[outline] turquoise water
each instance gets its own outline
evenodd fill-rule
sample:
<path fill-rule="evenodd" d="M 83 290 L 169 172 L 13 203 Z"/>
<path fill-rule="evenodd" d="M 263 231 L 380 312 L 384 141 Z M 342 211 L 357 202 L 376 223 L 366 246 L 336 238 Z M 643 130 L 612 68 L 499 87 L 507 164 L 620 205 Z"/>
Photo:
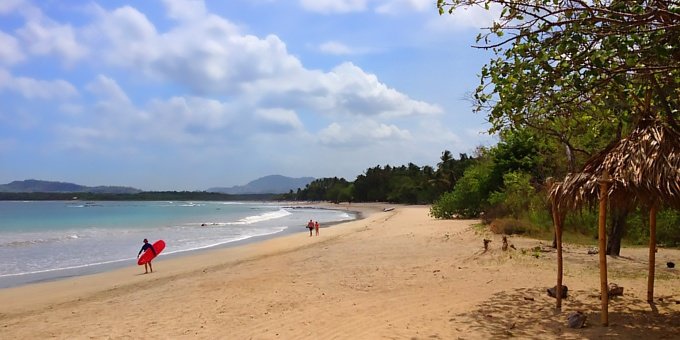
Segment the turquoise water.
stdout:
<path fill-rule="evenodd" d="M 309 219 L 318 220 L 322 226 L 326 223 L 354 219 L 353 214 L 344 211 L 287 207 L 276 203 L 260 202 L 100 202 L 62 201 L 0 202 L 0 288 L 70 276 L 87 274 L 125 266 L 136 265 L 136 256 L 145 237 L 151 242 L 162 238 L 168 245 L 160 257 L 234 243 L 259 237 L 289 232 L 307 232 L 306 223 Z"/>

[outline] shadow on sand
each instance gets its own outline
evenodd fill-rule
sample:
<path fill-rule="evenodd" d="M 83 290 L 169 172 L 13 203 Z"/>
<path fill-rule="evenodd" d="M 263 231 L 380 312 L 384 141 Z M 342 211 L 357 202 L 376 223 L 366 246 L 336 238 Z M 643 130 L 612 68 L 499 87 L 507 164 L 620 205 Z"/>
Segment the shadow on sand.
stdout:
<path fill-rule="evenodd" d="M 677 338 L 680 333 L 680 305 L 677 297 L 658 297 L 652 306 L 644 300 L 633 296 L 623 296 L 610 301 L 609 312 L 609 328 L 600 325 L 600 307 L 599 294 L 595 291 L 570 291 L 569 299 L 563 300 L 562 312 L 556 311 L 554 299 L 547 296 L 546 291 L 536 288 L 501 292 L 479 305 L 477 309 L 466 313 L 459 314 L 454 317 L 455 321 L 467 323 L 472 333 L 498 338 L 544 339 L 548 338 L 579 339 L 615 338 L 620 339 L 666 339 Z M 567 326 L 567 316 L 573 311 L 580 311 L 588 316 L 586 327 L 579 329 L 572 329 Z"/>

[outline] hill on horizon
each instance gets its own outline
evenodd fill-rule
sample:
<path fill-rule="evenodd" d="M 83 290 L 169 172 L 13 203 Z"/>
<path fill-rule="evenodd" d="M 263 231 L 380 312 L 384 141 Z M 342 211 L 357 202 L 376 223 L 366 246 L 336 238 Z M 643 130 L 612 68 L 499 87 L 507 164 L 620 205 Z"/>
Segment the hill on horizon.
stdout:
<path fill-rule="evenodd" d="M 297 191 L 297 189 L 303 189 L 316 178 L 310 177 L 293 178 L 280 175 L 269 175 L 252 181 L 247 184 L 242 186 L 222 187 L 216 187 L 206 190 L 209 192 L 215 192 L 229 194 L 279 194 L 288 193 L 290 190 Z"/>
<path fill-rule="evenodd" d="M 95 193 L 124 194 L 131 194 L 143 192 L 142 190 L 130 187 L 116 186 L 98 186 L 92 187 L 80 185 L 72 183 L 29 179 L 28 180 L 16 181 L 6 184 L 0 185 L 0 192 L 23 193 L 76 193 L 80 192 Z"/>

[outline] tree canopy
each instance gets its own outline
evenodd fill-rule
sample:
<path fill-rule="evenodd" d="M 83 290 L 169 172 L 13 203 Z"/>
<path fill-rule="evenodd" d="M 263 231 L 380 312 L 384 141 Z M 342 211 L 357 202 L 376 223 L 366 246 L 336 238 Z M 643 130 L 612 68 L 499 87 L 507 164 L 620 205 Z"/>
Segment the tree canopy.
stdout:
<path fill-rule="evenodd" d="M 586 146 L 594 140 L 620 138 L 623 129 L 630 128 L 640 118 L 652 115 L 662 115 L 668 123 L 675 127 L 680 103 L 680 1 L 566 0 L 528 0 L 516 1 L 494 0 L 438 0 L 439 12 L 444 13 L 471 6 L 501 7 L 501 12 L 494 24 L 477 37 L 478 47 L 493 50 L 497 56 L 481 69 L 481 82 L 474 94 L 476 110 L 489 112 L 490 132 L 497 132 L 518 127 L 535 129 L 551 136 L 566 147 L 570 171 L 574 170 L 576 164 L 574 152 L 591 153 Z"/>

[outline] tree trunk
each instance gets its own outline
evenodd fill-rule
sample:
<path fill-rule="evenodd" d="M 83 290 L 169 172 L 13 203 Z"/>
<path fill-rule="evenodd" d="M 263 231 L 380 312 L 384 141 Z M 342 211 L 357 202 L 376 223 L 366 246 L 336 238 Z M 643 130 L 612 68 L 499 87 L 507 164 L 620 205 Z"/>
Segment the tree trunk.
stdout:
<path fill-rule="evenodd" d="M 568 171 L 572 173 L 576 171 L 576 162 L 573 149 L 571 145 L 567 142 L 563 142 L 563 143 L 565 147 L 565 152 L 567 160 L 568 166 Z"/>
<path fill-rule="evenodd" d="M 606 254 L 609 255 L 620 256 L 621 242 L 625 231 L 627 216 L 629 212 L 629 209 L 625 207 L 612 207 L 611 212 L 611 227 L 608 239 L 607 240 Z"/>

